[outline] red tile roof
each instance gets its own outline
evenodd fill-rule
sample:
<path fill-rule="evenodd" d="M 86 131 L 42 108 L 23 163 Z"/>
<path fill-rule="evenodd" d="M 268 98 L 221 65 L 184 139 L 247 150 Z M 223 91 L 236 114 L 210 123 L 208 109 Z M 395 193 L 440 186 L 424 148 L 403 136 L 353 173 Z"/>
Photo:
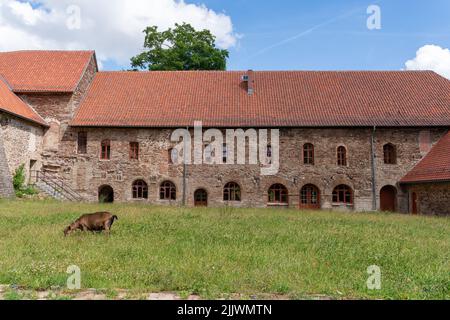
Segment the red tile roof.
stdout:
<path fill-rule="evenodd" d="M 448 132 L 416 166 L 416 167 L 407 174 L 400 182 L 405 183 L 436 182 L 441 181 L 450 181 L 450 132 Z"/>
<path fill-rule="evenodd" d="M 18 51 L 14 52 L 0 52 L 0 73 L 9 83 L 13 91 L 18 93 L 31 92 L 73 92 L 76 88 L 89 61 L 94 54 L 94 51 Z"/>
<path fill-rule="evenodd" d="M 44 126 L 48 126 L 46 122 L 30 107 L 25 103 L 11 91 L 9 86 L 4 80 L 0 78 L 0 110 L 28 120 Z"/>
<path fill-rule="evenodd" d="M 254 72 L 254 94 L 249 96 L 241 77 L 246 73 L 235 71 L 229 72 L 206 71 L 202 72 L 98 72 L 89 91 L 71 124 L 75 126 L 102 126 L 177 127 L 192 126 L 195 120 L 202 120 L 205 127 L 266 127 L 285 126 L 289 127 L 316 126 L 450 126 L 450 81 L 432 72 L 425 71 L 363 72 L 314 72 L 304 71 Z"/>

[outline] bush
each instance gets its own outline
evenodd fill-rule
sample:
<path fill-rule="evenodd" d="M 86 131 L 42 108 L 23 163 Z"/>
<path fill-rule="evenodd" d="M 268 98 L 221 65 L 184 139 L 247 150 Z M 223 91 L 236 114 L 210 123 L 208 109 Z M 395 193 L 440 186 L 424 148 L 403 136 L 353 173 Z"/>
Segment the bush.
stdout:
<path fill-rule="evenodd" d="M 15 172 L 13 179 L 13 186 L 17 197 L 22 198 L 26 196 L 29 196 L 34 195 L 38 193 L 36 189 L 34 187 L 30 186 L 25 186 L 26 175 L 25 174 L 25 166 L 23 163 Z"/>
<path fill-rule="evenodd" d="M 23 164 L 16 169 L 13 179 L 13 186 L 15 191 L 21 191 L 23 188 L 25 181 L 26 177 L 25 176 L 25 165 Z"/>

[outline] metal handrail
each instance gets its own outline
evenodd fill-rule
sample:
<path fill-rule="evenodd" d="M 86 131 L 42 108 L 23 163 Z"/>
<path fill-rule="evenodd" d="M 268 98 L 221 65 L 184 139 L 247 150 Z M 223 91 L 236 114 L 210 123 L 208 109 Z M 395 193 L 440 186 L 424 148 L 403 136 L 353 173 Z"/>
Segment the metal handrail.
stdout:
<path fill-rule="evenodd" d="M 74 190 L 68 185 L 64 183 L 64 181 L 53 175 L 47 172 L 43 171 L 34 171 L 36 183 L 40 181 L 44 182 L 56 191 L 60 193 L 70 201 L 81 201 L 81 196 Z"/>

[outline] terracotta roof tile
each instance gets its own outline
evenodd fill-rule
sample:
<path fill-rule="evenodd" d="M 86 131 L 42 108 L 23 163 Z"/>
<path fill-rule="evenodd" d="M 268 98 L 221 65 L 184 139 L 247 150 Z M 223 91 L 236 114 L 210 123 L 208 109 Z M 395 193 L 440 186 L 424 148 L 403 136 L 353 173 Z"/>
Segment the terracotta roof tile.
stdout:
<path fill-rule="evenodd" d="M 431 150 L 424 158 L 424 159 L 417 164 L 415 168 L 408 173 L 401 181 L 401 183 L 414 183 L 427 182 L 450 181 L 450 132 L 448 132 Z"/>
<path fill-rule="evenodd" d="M 28 120 L 44 126 L 48 126 L 48 124 L 30 107 L 25 103 L 11 91 L 8 85 L 5 81 L 0 78 L 0 110 Z"/>
<path fill-rule="evenodd" d="M 13 91 L 18 93 L 29 92 L 73 92 L 78 84 L 87 65 L 94 53 L 93 51 L 18 51 L 14 52 L 0 52 L 0 73 L 9 83 Z"/>
<path fill-rule="evenodd" d="M 224 127 L 329 126 L 450 126 L 450 82 L 433 72 L 423 71 L 371 72 L 322 72 L 296 71 L 254 72 L 255 93 L 249 97 L 241 77 L 246 73 L 242 71 L 221 72 L 215 71 L 203 72 L 103 72 L 97 73 L 89 92 L 72 123 L 73 126 L 126 126 L 149 127 L 177 127 L 192 126 L 195 120 L 202 120 L 205 126 Z"/>

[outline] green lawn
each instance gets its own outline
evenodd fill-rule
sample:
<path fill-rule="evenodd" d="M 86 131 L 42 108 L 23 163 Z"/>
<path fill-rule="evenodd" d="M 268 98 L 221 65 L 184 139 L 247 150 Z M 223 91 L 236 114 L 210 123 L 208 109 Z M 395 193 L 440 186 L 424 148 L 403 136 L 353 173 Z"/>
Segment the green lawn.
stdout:
<path fill-rule="evenodd" d="M 0 284 L 15 284 L 34 289 L 45 289 L 55 286 L 65 286 L 67 277 L 66 270 L 69 265 L 78 265 L 82 270 L 82 288 L 113 289 L 127 289 L 150 292 L 170 291 L 198 294 L 205 298 L 215 298 L 234 293 L 246 295 L 281 294 L 295 299 L 321 294 L 337 298 L 351 298 L 450 299 L 450 219 L 387 214 L 354 214 L 323 212 L 309 212 L 262 209 L 194 209 L 155 207 L 139 205 L 100 205 L 0 200 Z M 119 221 L 114 225 L 111 235 L 78 233 L 67 238 L 63 237 L 63 228 L 82 214 L 106 209 L 119 216 Z M 366 289 L 367 269 L 371 265 L 378 265 L 382 271 L 382 289 L 373 291 Z"/>

